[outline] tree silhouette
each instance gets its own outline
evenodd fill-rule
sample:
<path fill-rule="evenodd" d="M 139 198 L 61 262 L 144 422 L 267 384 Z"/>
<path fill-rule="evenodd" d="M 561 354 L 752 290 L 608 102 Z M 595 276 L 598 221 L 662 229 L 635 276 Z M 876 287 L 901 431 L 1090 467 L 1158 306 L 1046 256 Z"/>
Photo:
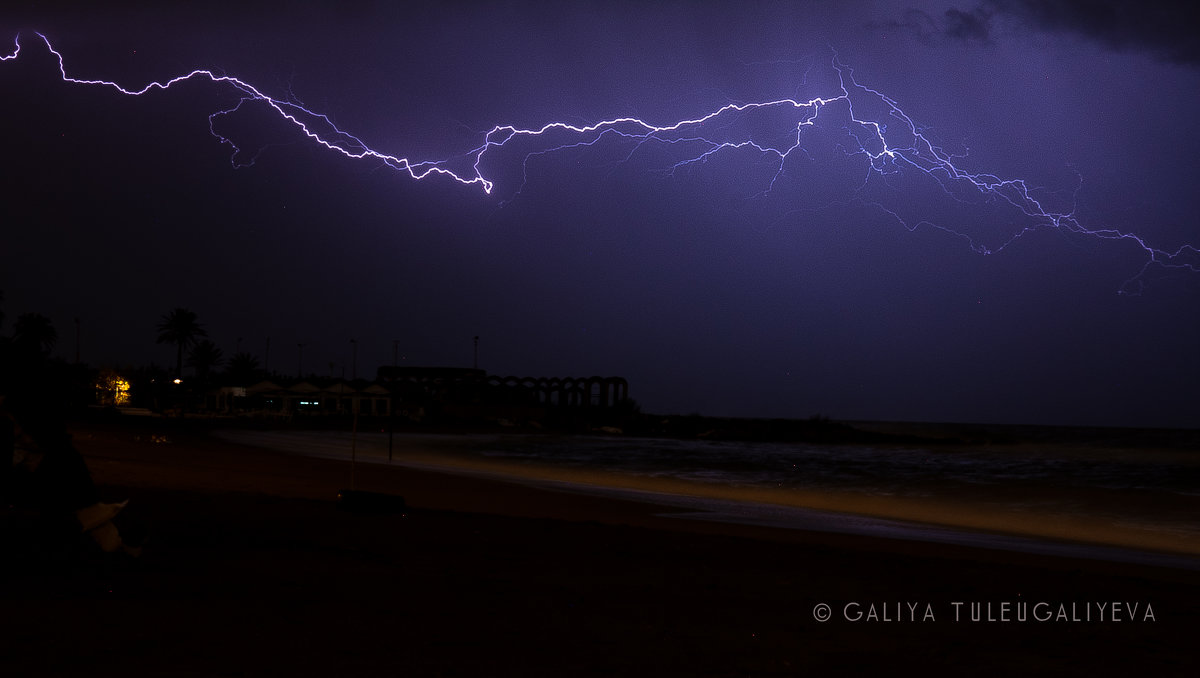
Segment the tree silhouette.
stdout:
<path fill-rule="evenodd" d="M 159 333 L 157 339 L 157 343 L 169 343 L 177 345 L 177 366 L 176 377 L 182 377 L 183 355 L 184 349 L 193 346 L 200 337 L 206 337 L 207 333 L 198 322 L 196 314 L 192 311 L 184 308 L 176 308 L 162 318 L 157 328 Z"/>
<path fill-rule="evenodd" d="M 44 356 L 49 354 L 57 342 L 58 335 L 50 319 L 38 313 L 25 313 L 18 317 L 14 325 L 13 343 L 22 349 L 37 352 Z"/>
<path fill-rule="evenodd" d="M 206 339 L 196 343 L 189 353 L 188 365 L 194 368 L 199 379 L 205 380 L 213 368 L 218 367 L 222 361 L 223 352 L 210 340 Z"/>
<path fill-rule="evenodd" d="M 258 360 L 251 354 L 244 352 L 239 352 L 232 357 L 227 367 L 227 375 L 230 381 L 235 385 L 246 385 L 256 379 L 260 368 Z"/>

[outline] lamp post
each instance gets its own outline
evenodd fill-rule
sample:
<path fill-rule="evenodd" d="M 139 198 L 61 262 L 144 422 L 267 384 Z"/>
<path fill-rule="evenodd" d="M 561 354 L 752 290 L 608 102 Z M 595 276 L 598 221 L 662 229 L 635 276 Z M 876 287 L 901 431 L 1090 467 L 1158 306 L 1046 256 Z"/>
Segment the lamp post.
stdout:
<path fill-rule="evenodd" d="M 352 381 L 357 380 L 357 342 L 356 338 L 351 338 L 350 342 L 352 346 Z"/>
<path fill-rule="evenodd" d="M 297 343 L 298 350 L 297 379 L 302 378 L 302 361 L 303 349 L 305 345 L 304 343 Z"/>

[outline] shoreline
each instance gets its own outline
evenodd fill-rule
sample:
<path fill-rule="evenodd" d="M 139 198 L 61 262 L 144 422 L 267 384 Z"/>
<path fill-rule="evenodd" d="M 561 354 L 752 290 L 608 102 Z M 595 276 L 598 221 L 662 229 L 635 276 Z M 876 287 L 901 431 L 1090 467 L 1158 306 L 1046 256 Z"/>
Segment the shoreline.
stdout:
<path fill-rule="evenodd" d="M 529 464 L 464 454 L 467 444 L 489 436 L 399 436 L 399 451 L 391 463 L 369 444 L 371 434 L 363 434 L 356 460 L 371 467 L 400 466 L 439 473 L 457 474 L 566 492 L 617 498 L 663 506 L 667 516 L 774 527 L 924 541 L 1168 566 L 1195 570 L 1200 569 L 1200 541 L 1180 538 L 1164 529 L 1156 532 L 1107 524 L 1099 520 L 1067 515 L 1036 515 L 1007 514 L 960 499 L 921 499 L 862 495 L 825 491 L 802 491 L 730 486 L 614 472 L 582 470 L 541 463 Z M 215 438 L 296 455 L 351 462 L 347 435 L 326 433 L 315 440 L 310 433 L 219 431 L 212 433 Z"/>

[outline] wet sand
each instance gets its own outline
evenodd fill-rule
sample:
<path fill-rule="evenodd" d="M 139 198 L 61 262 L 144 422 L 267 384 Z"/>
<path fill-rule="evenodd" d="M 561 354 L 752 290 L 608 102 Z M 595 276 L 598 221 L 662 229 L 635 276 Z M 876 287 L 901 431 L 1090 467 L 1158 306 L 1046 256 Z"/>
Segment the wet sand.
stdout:
<path fill-rule="evenodd" d="M 1174 493 L 1070 487 L 1051 484 L 1009 483 L 994 487 L 944 481 L 905 486 L 906 493 L 743 485 L 609 471 L 536 461 L 508 459 L 484 452 L 530 439 L 526 436 L 472 435 L 396 435 L 390 459 L 387 435 L 366 433 L 357 435 L 354 456 L 364 474 L 380 464 L 493 479 L 570 492 L 618 498 L 663 506 L 675 517 L 936 542 L 1184 567 L 1200 571 L 1199 497 Z M 299 455 L 351 461 L 351 435 L 333 432 L 218 430 L 212 434 L 219 439 Z M 1143 449 L 1125 453 L 1143 464 L 1166 458 L 1171 467 L 1192 475 L 1200 460 L 1185 452 Z M 1090 460 L 1113 454 L 1113 450 L 1053 447 L 1034 448 L 1037 454 L 1083 455 Z"/>
<path fill-rule="evenodd" d="M 406 515 L 357 515 L 336 510 L 335 493 L 350 483 L 348 464 L 221 442 L 199 434 L 168 434 L 170 442 L 156 442 L 145 430 L 108 426 L 75 432 L 105 500 L 131 499 L 122 524 L 150 533 L 142 559 L 46 572 L 9 575 L 4 591 L 1 664 L 5 675 L 94 675 L 733 676 L 839 674 L 1109 675 L 1124 670 L 1151 675 L 1191 675 L 1200 602 L 1200 576 L 1191 570 L 812 531 L 673 518 L 669 507 L 410 468 L 358 467 L 358 489 L 401 494 L 410 506 Z"/>

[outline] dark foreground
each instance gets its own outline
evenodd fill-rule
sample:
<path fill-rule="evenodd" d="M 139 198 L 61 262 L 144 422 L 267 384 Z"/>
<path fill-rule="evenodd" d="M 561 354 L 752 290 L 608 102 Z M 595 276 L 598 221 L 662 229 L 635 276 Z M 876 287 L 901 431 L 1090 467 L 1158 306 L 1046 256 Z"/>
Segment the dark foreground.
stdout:
<path fill-rule="evenodd" d="M 359 488 L 404 494 L 411 508 L 407 515 L 356 515 L 337 510 L 334 496 L 350 479 L 342 462 L 294 457 L 192 437 L 156 444 L 147 436 L 112 427 L 78 432 L 76 437 L 106 500 L 132 499 L 120 519 L 126 531 L 149 533 L 141 559 L 96 558 L 5 572 L 0 618 L 0 670 L 4 675 L 327 676 L 549 676 L 992 675 L 1193 675 L 1200 591 L 1197 572 L 663 518 L 656 507 L 396 468 L 359 469 Z M 987 621 L 988 602 L 996 620 L 1007 601 L 1009 621 Z M 1121 604 L 1120 621 L 1111 620 L 1113 602 Z"/>

